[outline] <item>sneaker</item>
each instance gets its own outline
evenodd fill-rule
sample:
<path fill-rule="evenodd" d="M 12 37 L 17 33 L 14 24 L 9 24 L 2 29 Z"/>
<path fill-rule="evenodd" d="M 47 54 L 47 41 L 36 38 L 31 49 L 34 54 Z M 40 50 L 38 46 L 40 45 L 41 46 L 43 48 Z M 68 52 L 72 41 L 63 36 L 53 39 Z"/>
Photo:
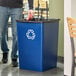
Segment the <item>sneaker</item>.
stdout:
<path fill-rule="evenodd" d="M 3 53 L 2 63 L 4 63 L 4 64 L 8 62 L 8 53 Z"/>
<path fill-rule="evenodd" d="M 14 67 L 18 67 L 18 64 L 17 59 L 12 59 L 12 66 Z"/>

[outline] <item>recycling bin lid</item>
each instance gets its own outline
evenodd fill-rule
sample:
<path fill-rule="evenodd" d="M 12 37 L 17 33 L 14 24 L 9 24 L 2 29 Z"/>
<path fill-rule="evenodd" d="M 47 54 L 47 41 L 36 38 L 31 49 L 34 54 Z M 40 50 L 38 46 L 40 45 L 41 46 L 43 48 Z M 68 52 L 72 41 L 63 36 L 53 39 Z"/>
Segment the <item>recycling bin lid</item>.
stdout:
<path fill-rule="evenodd" d="M 61 20 L 59 19 L 52 19 L 54 18 L 50 19 L 36 19 L 35 17 L 35 19 L 28 21 L 24 19 L 22 20 L 17 20 L 17 22 L 30 22 L 37 23 L 41 23 L 54 22 Z"/>

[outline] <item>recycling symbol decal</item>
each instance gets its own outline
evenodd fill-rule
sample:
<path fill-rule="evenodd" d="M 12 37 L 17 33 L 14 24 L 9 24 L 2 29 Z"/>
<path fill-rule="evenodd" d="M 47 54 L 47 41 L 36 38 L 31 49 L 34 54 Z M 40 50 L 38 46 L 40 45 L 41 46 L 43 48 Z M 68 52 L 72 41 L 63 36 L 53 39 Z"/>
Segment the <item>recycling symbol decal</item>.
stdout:
<path fill-rule="evenodd" d="M 28 29 L 26 33 L 26 37 L 29 39 L 34 40 L 36 35 L 35 34 L 34 30 L 32 29 Z"/>

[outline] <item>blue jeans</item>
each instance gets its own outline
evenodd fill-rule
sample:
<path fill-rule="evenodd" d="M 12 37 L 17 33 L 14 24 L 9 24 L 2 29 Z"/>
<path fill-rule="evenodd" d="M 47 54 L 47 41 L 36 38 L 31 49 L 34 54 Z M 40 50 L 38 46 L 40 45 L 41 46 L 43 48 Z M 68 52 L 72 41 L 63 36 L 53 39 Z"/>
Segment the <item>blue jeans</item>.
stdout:
<path fill-rule="evenodd" d="M 16 20 L 20 20 L 22 17 L 22 8 L 12 8 L 4 7 L 0 6 L 0 40 L 1 48 L 3 52 L 4 53 L 9 51 L 9 50 L 6 39 L 6 33 L 8 25 L 8 21 L 9 17 L 11 17 L 11 21 L 12 33 L 13 38 L 12 43 L 12 47 L 11 58 L 13 59 L 17 58 L 17 33 L 16 28 L 17 24 L 16 26 Z"/>

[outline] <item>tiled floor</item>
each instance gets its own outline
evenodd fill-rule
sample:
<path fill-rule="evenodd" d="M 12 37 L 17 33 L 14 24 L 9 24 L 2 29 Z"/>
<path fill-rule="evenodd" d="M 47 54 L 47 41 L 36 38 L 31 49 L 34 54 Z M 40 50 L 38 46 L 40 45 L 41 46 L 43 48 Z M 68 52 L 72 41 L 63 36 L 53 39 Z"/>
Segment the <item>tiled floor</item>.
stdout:
<path fill-rule="evenodd" d="M 63 70 L 64 72 L 63 68 L 64 70 L 64 65 L 61 63 L 57 63 L 57 68 L 52 69 L 44 72 L 38 72 L 26 70 L 22 70 L 18 68 L 20 67 L 15 68 L 11 66 L 10 53 L 9 54 L 9 60 L 7 64 L 4 64 L 0 63 L 0 76 L 63 76 Z M 8 47 L 11 48 L 11 46 L 10 45 L 12 44 L 11 41 L 8 41 L 8 44 L 10 44 Z M 1 62 L 2 55 L 1 51 L 0 54 L 0 60 Z M 11 50 L 11 49 L 10 48 L 10 50 Z"/>

